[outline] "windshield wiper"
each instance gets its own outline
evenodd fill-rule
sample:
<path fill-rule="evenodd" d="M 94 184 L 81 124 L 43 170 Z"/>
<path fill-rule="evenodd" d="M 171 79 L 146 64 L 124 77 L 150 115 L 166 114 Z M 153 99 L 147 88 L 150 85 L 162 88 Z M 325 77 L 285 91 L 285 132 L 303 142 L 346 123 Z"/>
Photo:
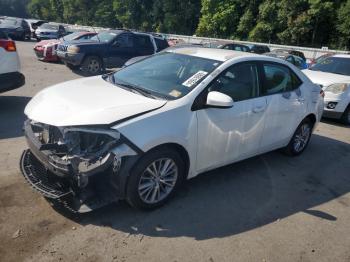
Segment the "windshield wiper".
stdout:
<path fill-rule="evenodd" d="M 125 87 L 131 91 L 135 91 L 140 94 L 144 96 L 149 97 L 155 99 L 157 99 L 157 97 L 155 96 L 149 91 L 135 85 L 130 84 L 126 83 L 119 83 L 121 82 L 116 83 L 115 80 L 114 75 L 110 75 L 112 76 L 110 77 L 114 84 L 121 85 L 119 86 Z"/>

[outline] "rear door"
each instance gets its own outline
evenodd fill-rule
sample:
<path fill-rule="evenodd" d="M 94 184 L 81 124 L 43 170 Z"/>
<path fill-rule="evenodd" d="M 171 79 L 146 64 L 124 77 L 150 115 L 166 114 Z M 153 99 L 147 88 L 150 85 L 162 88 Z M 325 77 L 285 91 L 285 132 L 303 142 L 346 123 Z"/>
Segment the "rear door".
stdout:
<path fill-rule="evenodd" d="M 135 53 L 133 34 L 129 33 L 122 33 L 118 35 L 117 35 L 113 41 L 108 45 L 108 49 L 106 53 L 107 68 L 108 67 L 120 67 L 128 60 L 138 55 Z"/>
<path fill-rule="evenodd" d="M 134 41 L 137 54 L 137 56 L 144 56 L 151 55 L 155 53 L 155 47 L 152 41 L 150 36 L 145 34 L 134 34 Z"/>
<path fill-rule="evenodd" d="M 269 151 L 286 145 L 289 141 L 292 135 L 301 121 L 306 112 L 306 106 L 302 87 L 303 83 L 289 67 L 278 63 L 266 62 L 262 62 L 261 67 L 263 78 L 263 94 L 267 100 L 267 106 L 266 110 L 267 120 L 265 124 L 261 145 L 262 151 Z"/>
<path fill-rule="evenodd" d="M 197 171 L 201 172 L 206 170 L 233 162 L 256 154 L 260 148 L 260 142 L 262 137 L 266 115 L 265 111 L 266 107 L 266 97 L 260 97 L 260 84 L 257 64 L 254 62 L 246 62 L 233 65 L 227 69 L 208 85 L 207 92 L 216 91 L 229 95 L 234 101 L 234 107 L 225 109 L 211 108 L 204 108 L 197 111 L 198 127 Z"/>

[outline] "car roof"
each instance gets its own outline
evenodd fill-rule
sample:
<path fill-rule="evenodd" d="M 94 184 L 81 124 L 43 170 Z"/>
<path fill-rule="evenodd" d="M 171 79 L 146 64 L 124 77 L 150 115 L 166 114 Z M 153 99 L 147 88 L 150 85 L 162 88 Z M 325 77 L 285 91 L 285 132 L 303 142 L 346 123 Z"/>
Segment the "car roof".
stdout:
<path fill-rule="evenodd" d="M 169 50 L 168 52 L 170 52 L 187 55 L 198 57 L 215 60 L 224 62 L 228 60 L 233 58 L 244 57 L 262 57 L 259 55 L 245 52 L 229 50 L 225 49 L 201 48 L 203 47 L 184 47 L 182 48 L 178 48 Z"/>

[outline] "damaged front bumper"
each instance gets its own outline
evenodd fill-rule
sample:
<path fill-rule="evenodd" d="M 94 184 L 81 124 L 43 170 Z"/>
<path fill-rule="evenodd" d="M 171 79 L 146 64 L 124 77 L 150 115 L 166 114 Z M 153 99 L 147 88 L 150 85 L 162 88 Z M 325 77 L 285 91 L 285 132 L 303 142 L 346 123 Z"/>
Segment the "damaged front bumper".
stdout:
<path fill-rule="evenodd" d="M 27 120 L 24 127 L 26 140 L 29 148 L 23 152 L 20 162 L 21 171 L 25 179 L 33 188 L 51 201 L 61 203 L 65 207 L 74 212 L 85 213 L 121 199 L 125 198 L 125 191 L 127 178 L 132 167 L 140 156 L 141 151 L 133 145 L 126 138 L 118 139 L 101 155 L 92 161 L 75 157 L 68 159 L 57 153 L 55 150 L 64 145 L 58 144 L 42 143 L 36 134 L 30 120 Z"/>

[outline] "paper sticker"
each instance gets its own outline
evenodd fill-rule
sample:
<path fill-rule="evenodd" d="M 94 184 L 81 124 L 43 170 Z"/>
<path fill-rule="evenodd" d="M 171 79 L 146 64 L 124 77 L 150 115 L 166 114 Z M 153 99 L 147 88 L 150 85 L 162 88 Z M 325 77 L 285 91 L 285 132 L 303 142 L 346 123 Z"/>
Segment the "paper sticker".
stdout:
<path fill-rule="evenodd" d="M 173 90 L 168 94 L 174 97 L 179 97 L 182 93 L 181 92 L 176 90 Z"/>
<path fill-rule="evenodd" d="M 183 85 L 187 87 L 192 87 L 194 85 L 202 78 L 206 75 L 208 74 L 208 72 L 202 71 L 198 71 L 198 72 L 185 81 L 182 85 Z"/>

